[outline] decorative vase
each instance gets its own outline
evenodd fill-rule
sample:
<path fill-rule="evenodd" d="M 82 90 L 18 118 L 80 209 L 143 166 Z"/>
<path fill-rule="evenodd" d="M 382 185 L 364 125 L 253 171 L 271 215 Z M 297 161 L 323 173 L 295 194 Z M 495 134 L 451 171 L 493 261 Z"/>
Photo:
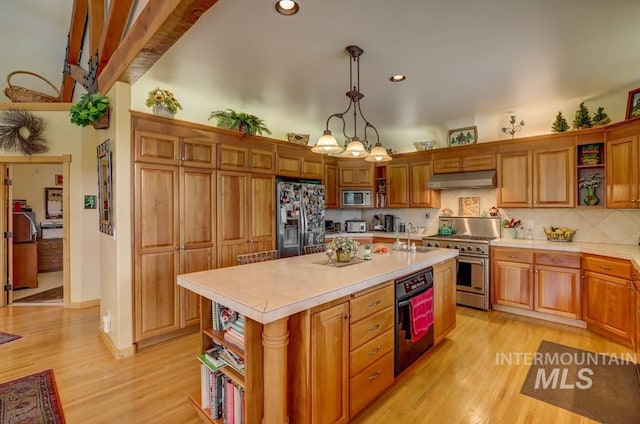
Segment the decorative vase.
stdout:
<path fill-rule="evenodd" d="M 599 203 L 599 199 L 596 195 L 595 190 L 597 189 L 593 188 L 587 188 L 587 194 L 583 199 L 583 203 L 588 206 L 593 206 L 598 204 Z"/>
<path fill-rule="evenodd" d="M 168 108 L 164 105 L 162 104 L 158 104 L 160 105 L 156 105 L 152 106 L 152 111 L 154 115 L 162 116 L 165 117 L 170 118 L 174 118 L 175 114 L 170 112 Z"/>
<path fill-rule="evenodd" d="M 350 251 L 338 249 L 339 250 L 336 250 L 337 261 L 340 262 L 349 262 L 351 259 L 351 253 Z"/>
<path fill-rule="evenodd" d="M 503 228 L 503 238 L 506 239 L 517 239 L 517 228 Z"/>

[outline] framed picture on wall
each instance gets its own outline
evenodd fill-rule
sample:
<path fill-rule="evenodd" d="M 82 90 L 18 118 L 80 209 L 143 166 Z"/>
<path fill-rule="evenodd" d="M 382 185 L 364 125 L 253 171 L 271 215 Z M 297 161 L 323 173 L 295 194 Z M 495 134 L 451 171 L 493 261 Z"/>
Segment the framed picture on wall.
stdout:
<path fill-rule="evenodd" d="M 112 176 L 111 172 L 112 168 L 112 156 L 110 146 L 110 140 L 108 139 L 97 147 L 97 160 L 98 182 L 98 200 L 97 204 L 99 213 L 99 227 L 101 232 L 108 234 L 113 235 L 113 211 L 112 184 Z"/>
<path fill-rule="evenodd" d="M 448 131 L 448 136 L 447 141 L 449 147 L 454 146 L 471 144 L 475 144 L 477 141 L 477 126 L 471 126 L 462 128 L 454 129 Z"/>
<path fill-rule="evenodd" d="M 46 219 L 63 219 L 63 205 L 62 194 L 63 192 L 62 188 L 50 188 L 45 188 L 45 215 Z"/>
<path fill-rule="evenodd" d="M 640 117 L 640 88 L 638 88 L 629 92 L 626 113 L 625 118 L 629 119 L 637 117 Z"/>

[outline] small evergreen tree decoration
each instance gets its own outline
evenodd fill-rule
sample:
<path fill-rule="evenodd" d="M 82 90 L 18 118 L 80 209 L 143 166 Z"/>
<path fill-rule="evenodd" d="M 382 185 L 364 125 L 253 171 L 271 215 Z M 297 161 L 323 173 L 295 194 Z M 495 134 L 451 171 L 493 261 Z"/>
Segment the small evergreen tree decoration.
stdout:
<path fill-rule="evenodd" d="M 525 125 L 525 121 L 523 120 L 520 121 L 519 125 L 516 125 L 516 116 L 511 114 L 509 124 L 511 125 L 508 127 L 502 127 L 502 132 L 510 134 L 513 139 L 516 133 L 521 130 L 521 127 Z"/>
<path fill-rule="evenodd" d="M 589 113 L 588 108 L 584 104 L 584 102 L 582 102 L 579 107 L 579 108 L 576 112 L 575 117 L 573 123 L 573 128 L 575 129 L 592 128 L 592 120 Z"/>
<path fill-rule="evenodd" d="M 563 112 L 559 111 L 556 117 L 555 121 L 552 125 L 551 130 L 554 132 L 563 132 L 568 130 L 569 129 L 569 125 L 562 113 Z"/>
<path fill-rule="evenodd" d="M 605 125 L 612 121 L 611 120 L 606 112 L 604 112 L 604 107 L 600 106 L 595 113 L 593 117 L 593 126 L 596 126 Z"/>

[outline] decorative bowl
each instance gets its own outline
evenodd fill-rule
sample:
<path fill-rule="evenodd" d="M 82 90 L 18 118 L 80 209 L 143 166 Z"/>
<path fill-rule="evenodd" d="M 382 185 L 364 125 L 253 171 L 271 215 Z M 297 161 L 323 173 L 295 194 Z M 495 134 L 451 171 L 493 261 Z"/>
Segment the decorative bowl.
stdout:
<path fill-rule="evenodd" d="M 564 227 L 553 227 L 546 228 L 548 227 L 543 227 L 546 237 L 548 241 L 561 242 L 571 242 L 574 235 L 577 229 L 571 229 Z"/>
<path fill-rule="evenodd" d="M 422 151 L 431 150 L 435 146 L 436 142 L 435 140 L 428 140 L 430 141 L 415 142 L 413 143 L 417 151 Z"/>

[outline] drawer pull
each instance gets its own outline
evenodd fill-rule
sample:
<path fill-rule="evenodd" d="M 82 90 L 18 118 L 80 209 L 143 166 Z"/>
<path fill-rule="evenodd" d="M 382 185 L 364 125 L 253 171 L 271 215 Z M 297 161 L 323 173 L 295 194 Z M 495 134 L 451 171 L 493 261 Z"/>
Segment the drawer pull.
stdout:
<path fill-rule="evenodd" d="M 369 331 L 374 331 L 380 328 L 381 327 L 381 323 L 377 323 L 375 324 L 369 328 Z"/>
<path fill-rule="evenodd" d="M 371 381 L 376 379 L 381 375 L 382 371 L 380 369 L 373 374 L 368 377 L 368 380 Z"/>
<path fill-rule="evenodd" d="M 378 346 L 376 348 L 368 352 L 368 355 L 371 356 L 376 354 L 380 352 L 381 348 L 382 347 Z M 640 315 L 640 310 L 639 313 Z"/>
<path fill-rule="evenodd" d="M 521 258 L 517 255 L 507 255 L 508 258 L 516 259 Z"/>
<path fill-rule="evenodd" d="M 598 267 L 604 270 L 610 270 L 613 268 L 609 267 L 603 265 L 601 265 Z"/>
<path fill-rule="evenodd" d="M 562 262 L 562 260 L 560 259 L 552 259 L 551 262 L 556 263 Z"/>
<path fill-rule="evenodd" d="M 371 308 L 376 306 L 382 303 L 382 301 L 380 300 L 376 300 L 372 302 L 367 305 Z"/>

